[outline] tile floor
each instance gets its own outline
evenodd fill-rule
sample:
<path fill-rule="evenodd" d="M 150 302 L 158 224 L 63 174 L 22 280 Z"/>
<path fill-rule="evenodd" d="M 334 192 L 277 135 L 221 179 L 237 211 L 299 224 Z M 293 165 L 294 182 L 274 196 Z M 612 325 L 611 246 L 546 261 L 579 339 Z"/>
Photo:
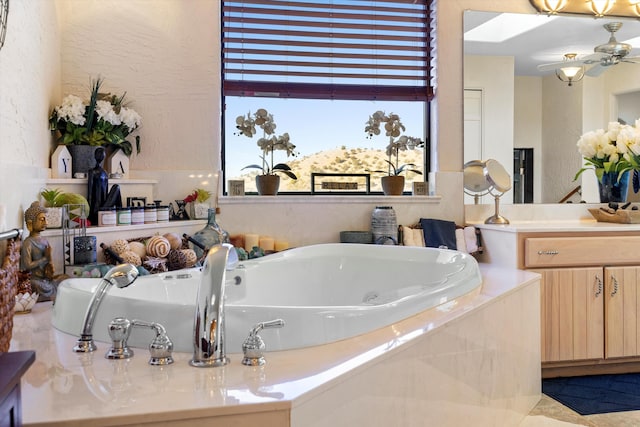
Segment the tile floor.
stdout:
<path fill-rule="evenodd" d="M 519 427 L 559 427 L 578 426 L 601 427 L 640 427 L 640 411 L 619 412 L 582 416 L 565 406 L 559 403 L 546 395 L 542 395 L 542 399 L 520 425 Z"/>

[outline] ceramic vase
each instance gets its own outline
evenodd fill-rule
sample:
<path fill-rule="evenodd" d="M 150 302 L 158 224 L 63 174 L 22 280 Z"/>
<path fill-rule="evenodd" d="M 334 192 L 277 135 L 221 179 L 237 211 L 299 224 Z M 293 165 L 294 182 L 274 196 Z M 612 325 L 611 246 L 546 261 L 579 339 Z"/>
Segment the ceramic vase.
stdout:
<path fill-rule="evenodd" d="M 402 195 L 404 190 L 405 177 L 400 175 L 392 175 L 388 176 L 381 177 L 381 182 L 384 195 Z"/>
<path fill-rule="evenodd" d="M 191 203 L 191 219 L 208 219 L 208 213 L 210 206 L 206 203 L 202 203 L 195 202 Z"/>
<path fill-rule="evenodd" d="M 87 174 L 89 170 L 93 169 L 96 165 L 95 152 L 100 146 L 82 145 L 69 145 L 67 146 L 72 158 L 72 177 L 76 177 L 75 173 L 82 173 Z"/>
<path fill-rule="evenodd" d="M 276 175 L 256 175 L 256 187 L 259 195 L 276 195 L 278 192 L 280 181 L 280 176 Z"/>
<path fill-rule="evenodd" d="M 619 202 L 625 202 L 627 198 L 630 171 L 626 171 L 621 176 L 616 172 L 604 172 L 601 179 L 598 183 L 600 199 L 600 203 Z"/>
<path fill-rule="evenodd" d="M 373 243 L 378 244 L 391 244 L 393 245 L 398 244 L 398 226 L 395 211 L 391 206 L 377 206 L 372 213 L 371 222 L 371 230 L 373 238 Z"/>

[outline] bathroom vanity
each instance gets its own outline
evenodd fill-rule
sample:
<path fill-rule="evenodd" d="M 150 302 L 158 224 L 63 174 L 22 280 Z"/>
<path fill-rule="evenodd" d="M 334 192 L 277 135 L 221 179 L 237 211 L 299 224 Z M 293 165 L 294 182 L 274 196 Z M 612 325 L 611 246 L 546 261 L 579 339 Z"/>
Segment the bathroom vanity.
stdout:
<path fill-rule="evenodd" d="M 578 221 L 514 221 L 509 225 L 503 226 L 475 224 L 481 229 L 485 251 L 482 256 L 484 262 L 533 271 L 541 274 L 541 353 L 543 377 L 640 371 L 640 224 L 618 224 L 598 222 L 584 218 Z"/>

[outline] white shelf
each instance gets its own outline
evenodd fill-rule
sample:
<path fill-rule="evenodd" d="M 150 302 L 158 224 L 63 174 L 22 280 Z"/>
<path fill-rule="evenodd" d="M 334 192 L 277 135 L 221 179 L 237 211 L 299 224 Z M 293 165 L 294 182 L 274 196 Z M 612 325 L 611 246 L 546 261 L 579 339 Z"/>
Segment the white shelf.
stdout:
<path fill-rule="evenodd" d="M 154 185 L 158 183 L 158 180 L 150 179 L 121 179 L 109 178 L 108 182 L 111 184 L 128 185 L 143 185 L 147 184 Z M 74 178 L 70 179 L 58 178 L 54 179 L 50 178 L 45 180 L 45 184 L 69 185 L 82 184 L 86 185 L 88 181 L 87 178 Z"/>
<path fill-rule="evenodd" d="M 184 227 L 196 225 L 203 225 L 207 223 L 207 220 L 180 220 L 178 221 L 158 222 L 154 223 L 135 225 L 118 226 L 100 227 L 94 226 L 86 228 L 87 235 L 93 235 L 109 233 L 145 230 L 149 230 L 152 235 L 157 229 L 164 229 Z M 62 228 L 57 229 L 47 229 L 40 233 L 43 236 L 49 237 L 62 236 Z"/>

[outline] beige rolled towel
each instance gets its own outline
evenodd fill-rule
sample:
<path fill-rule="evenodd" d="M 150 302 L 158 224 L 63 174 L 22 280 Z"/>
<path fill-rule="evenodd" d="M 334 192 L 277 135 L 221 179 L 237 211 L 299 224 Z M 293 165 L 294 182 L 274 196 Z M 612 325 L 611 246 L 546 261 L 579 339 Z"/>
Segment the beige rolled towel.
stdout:
<path fill-rule="evenodd" d="M 464 228 L 464 233 L 467 251 L 469 253 L 474 253 L 478 251 L 476 231 L 474 226 L 468 226 Z"/>

